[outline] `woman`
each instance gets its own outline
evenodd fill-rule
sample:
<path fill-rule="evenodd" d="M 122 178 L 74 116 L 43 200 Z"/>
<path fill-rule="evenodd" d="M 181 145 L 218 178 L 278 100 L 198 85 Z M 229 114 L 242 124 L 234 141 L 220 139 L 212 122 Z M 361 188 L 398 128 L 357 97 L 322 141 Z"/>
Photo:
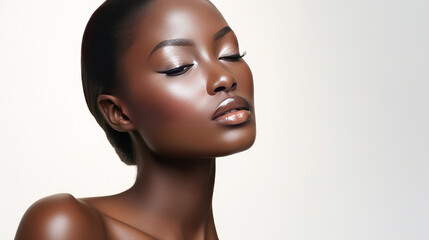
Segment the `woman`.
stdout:
<path fill-rule="evenodd" d="M 251 72 L 240 53 L 236 36 L 218 11 L 208 0 L 107 0 L 92 16 L 85 31 L 82 46 L 82 75 L 84 92 L 89 109 L 105 132 L 122 161 L 128 164 L 137 166 L 137 176 L 134 186 L 118 195 L 80 199 L 76 199 L 68 194 L 58 194 L 39 200 L 29 208 L 22 219 L 16 235 L 17 239 L 217 239 L 212 210 L 212 197 L 215 175 L 215 158 L 245 150 L 253 144 L 255 137 L 255 120 L 253 104 L 253 81 Z"/>

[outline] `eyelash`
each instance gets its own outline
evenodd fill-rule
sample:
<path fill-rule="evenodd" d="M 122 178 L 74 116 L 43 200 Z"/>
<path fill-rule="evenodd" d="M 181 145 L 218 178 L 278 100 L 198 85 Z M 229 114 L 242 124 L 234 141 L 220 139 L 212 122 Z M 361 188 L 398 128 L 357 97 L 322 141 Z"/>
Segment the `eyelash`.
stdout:
<path fill-rule="evenodd" d="M 236 54 L 225 56 L 219 58 L 220 60 L 233 61 L 237 61 L 245 56 L 247 52 L 246 51 L 241 54 L 238 53 Z"/>
<path fill-rule="evenodd" d="M 174 68 L 164 71 L 157 72 L 164 74 L 168 76 L 176 76 L 181 75 L 187 72 L 194 64 L 189 64 L 185 65 Z M 242 53 L 244 54 L 236 54 L 220 57 L 219 60 L 223 60 L 233 62 L 237 61 L 245 56 L 247 52 Z"/>
<path fill-rule="evenodd" d="M 168 76 L 177 76 L 183 74 L 189 70 L 194 64 L 189 64 L 181 66 L 175 68 L 164 71 L 160 71 L 159 73 L 162 73 Z"/>

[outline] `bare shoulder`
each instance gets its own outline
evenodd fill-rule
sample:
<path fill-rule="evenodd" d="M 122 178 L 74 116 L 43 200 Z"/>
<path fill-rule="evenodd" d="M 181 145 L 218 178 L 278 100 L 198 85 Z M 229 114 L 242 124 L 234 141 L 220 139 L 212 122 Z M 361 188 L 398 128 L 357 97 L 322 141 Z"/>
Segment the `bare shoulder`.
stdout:
<path fill-rule="evenodd" d="M 87 240 L 91 240 L 106 239 L 104 227 L 103 223 L 97 212 L 91 207 L 85 203 L 78 200 L 69 194 L 58 194 L 46 197 L 35 202 L 25 213 L 19 225 L 15 238 L 15 240 L 24 240 L 28 239 L 37 240 L 53 239 L 64 240 L 74 239 Z"/>

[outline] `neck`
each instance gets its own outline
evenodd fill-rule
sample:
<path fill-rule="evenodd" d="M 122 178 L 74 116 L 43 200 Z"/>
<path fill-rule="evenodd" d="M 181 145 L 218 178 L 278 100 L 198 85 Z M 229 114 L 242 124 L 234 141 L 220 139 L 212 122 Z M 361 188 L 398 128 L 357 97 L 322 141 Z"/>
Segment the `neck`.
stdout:
<path fill-rule="evenodd" d="M 133 187 L 130 189 L 142 214 L 145 228 L 150 229 L 160 229 L 160 231 L 152 234 L 161 239 L 217 239 L 212 210 L 212 199 L 215 176 L 215 158 L 205 159 L 169 159 L 157 156 L 150 153 L 145 145 L 142 145 L 136 153 L 136 157 L 138 169 L 136 181 Z"/>

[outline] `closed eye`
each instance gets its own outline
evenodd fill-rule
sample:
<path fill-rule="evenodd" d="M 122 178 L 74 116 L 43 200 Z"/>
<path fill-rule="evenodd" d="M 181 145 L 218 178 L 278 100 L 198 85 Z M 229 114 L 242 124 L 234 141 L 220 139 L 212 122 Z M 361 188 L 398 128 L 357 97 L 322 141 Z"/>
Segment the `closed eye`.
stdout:
<path fill-rule="evenodd" d="M 184 65 L 174 68 L 165 71 L 161 71 L 157 72 L 160 73 L 164 74 L 168 76 L 176 76 L 181 75 L 187 72 L 194 64 L 186 64 L 188 65 Z"/>
<path fill-rule="evenodd" d="M 230 55 L 219 57 L 219 60 L 231 61 L 234 62 L 232 61 L 237 61 L 245 56 L 247 52 L 242 53 L 244 54 L 239 54 L 239 53 L 231 55 Z"/>

